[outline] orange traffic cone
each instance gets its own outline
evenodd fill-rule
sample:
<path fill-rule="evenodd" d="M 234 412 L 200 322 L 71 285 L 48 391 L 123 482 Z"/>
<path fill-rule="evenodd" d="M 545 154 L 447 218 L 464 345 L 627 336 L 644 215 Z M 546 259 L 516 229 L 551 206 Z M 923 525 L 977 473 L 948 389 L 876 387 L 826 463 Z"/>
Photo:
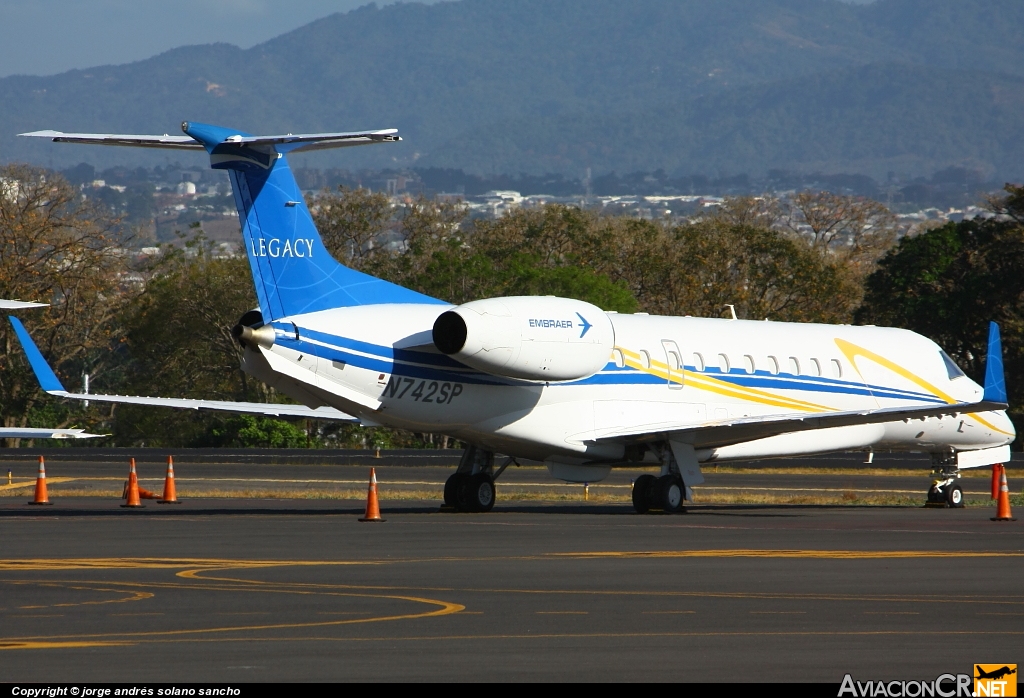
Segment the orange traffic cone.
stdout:
<path fill-rule="evenodd" d="M 39 465 L 34 500 L 27 504 L 34 505 L 50 505 L 53 503 L 49 502 L 46 482 L 45 465 L 43 456 L 39 456 Z"/>
<path fill-rule="evenodd" d="M 130 458 L 130 469 L 127 490 L 126 503 L 121 505 L 122 508 L 140 508 L 144 506 L 141 504 L 135 462 L 135 458 Z"/>
<path fill-rule="evenodd" d="M 1000 484 L 1000 476 L 1003 466 L 1000 464 L 994 464 L 992 467 L 991 490 L 991 496 L 992 500 L 998 499 L 999 488 Z"/>
<path fill-rule="evenodd" d="M 375 475 L 375 469 L 371 468 L 370 480 L 368 494 L 366 510 L 364 517 L 358 520 L 362 522 L 384 522 L 385 520 L 381 518 L 379 507 L 377 491 L 377 483 Z"/>
<path fill-rule="evenodd" d="M 168 455 L 168 461 L 167 470 L 162 498 L 158 500 L 158 504 L 181 503 L 176 497 L 176 493 L 173 464 L 173 457 Z"/>
<path fill-rule="evenodd" d="M 1012 516 L 1009 498 L 1009 492 L 1007 480 L 1005 472 L 1005 466 L 1000 466 L 1001 478 L 997 508 L 997 516 L 990 520 L 997 521 L 1016 521 Z"/>

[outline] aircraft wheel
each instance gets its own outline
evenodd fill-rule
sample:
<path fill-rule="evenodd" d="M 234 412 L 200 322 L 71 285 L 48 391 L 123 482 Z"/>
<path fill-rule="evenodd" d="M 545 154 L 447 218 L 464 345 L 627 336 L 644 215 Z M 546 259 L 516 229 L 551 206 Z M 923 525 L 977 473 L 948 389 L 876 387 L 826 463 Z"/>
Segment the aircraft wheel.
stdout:
<path fill-rule="evenodd" d="M 940 488 L 936 485 L 932 485 L 929 489 L 927 495 L 927 503 L 936 503 L 945 502 L 945 498 Z"/>
<path fill-rule="evenodd" d="M 479 473 L 466 478 L 459 489 L 458 506 L 460 510 L 475 512 L 487 512 L 493 509 L 496 497 L 493 479 L 487 473 Z"/>
<path fill-rule="evenodd" d="M 460 487 L 465 480 L 467 474 L 455 472 L 446 481 L 444 489 L 444 505 L 451 507 L 458 507 L 458 495 Z"/>
<path fill-rule="evenodd" d="M 671 474 L 657 478 L 653 492 L 654 505 L 668 513 L 677 513 L 682 511 L 685 494 L 683 483 L 680 478 Z"/>
<path fill-rule="evenodd" d="M 640 514 L 645 514 L 651 509 L 650 495 L 652 487 L 656 482 L 656 478 L 649 474 L 644 474 L 637 478 L 633 483 L 632 496 L 632 500 L 635 511 Z"/>
<path fill-rule="evenodd" d="M 950 508 L 963 508 L 965 504 L 961 485 L 953 483 L 945 488 L 946 502 Z"/>

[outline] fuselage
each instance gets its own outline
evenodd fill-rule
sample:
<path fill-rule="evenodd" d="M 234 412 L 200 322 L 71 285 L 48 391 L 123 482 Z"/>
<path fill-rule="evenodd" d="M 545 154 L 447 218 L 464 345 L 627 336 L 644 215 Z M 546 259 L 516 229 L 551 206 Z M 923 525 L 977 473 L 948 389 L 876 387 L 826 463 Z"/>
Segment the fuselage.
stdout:
<path fill-rule="evenodd" d="M 616 314 L 609 314 L 614 330 L 614 349 L 602 371 L 577 381 L 541 382 L 504 378 L 470 368 L 439 352 L 430 344 L 433 323 L 447 305 L 381 304 L 334 309 L 274 320 L 275 342 L 269 349 L 246 348 L 246 370 L 308 404 L 328 404 L 360 417 L 366 423 L 445 434 L 514 456 L 570 464 L 624 462 L 629 435 L 664 432 L 746 418 L 803 415 L 897 407 L 924 407 L 981 400 L 983 388 L 951 366 L 934 342 L 912 332 L 893 328 Z M 857 449 L 932 451 L 982 449 L 1010 443 L 1015 432 L 1004 412 L 987 412 L 955 418 L 926 418 L 790 434 L 745 444 L 694 442 L 700 461 Z M 302 370 L 281 376 L 282 360 Z"/>

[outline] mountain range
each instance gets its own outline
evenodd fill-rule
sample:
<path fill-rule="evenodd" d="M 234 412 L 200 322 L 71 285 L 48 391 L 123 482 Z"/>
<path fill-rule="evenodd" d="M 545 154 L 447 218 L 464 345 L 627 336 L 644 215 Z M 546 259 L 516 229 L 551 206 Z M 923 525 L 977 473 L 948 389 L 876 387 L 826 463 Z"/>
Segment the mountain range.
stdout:
<path fill-rule="evenodd" d="M 225 44 L 181 47 L 136 63 L 72 71 L 48 77 L 12 76 L 0 80 L 0 161 L 20 160 L 59 168 L 84 160 L 97 164 L 154 164 L 168 155 L 53 145 L 13 137 L 18 132 L 48 128 L 86 132 L 176 133 L 181 120 L 220 123 L 258 134 L 399 127 L 404 143 L 303 157 L 302 164 L 359 167 L 454 167 L 485 174 L 558 172 L 569 174 L 663 170 L 678 174 L 724 174 L 781 169 L 911 177 L 955 165 L 1010 179 L 1024 175 L 1024 4 L 1017 0 L 882 0 L 866 5 L 818 0 L 459 0 L 434 4 L 373 5 L 322 19 L 246 50 Z"/>

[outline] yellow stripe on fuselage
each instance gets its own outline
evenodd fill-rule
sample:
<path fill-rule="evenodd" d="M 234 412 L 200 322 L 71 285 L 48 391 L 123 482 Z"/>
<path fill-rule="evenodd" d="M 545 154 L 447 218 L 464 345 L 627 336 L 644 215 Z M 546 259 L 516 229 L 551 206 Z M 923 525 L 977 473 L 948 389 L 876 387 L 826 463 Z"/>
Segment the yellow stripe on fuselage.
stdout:
<path fill-rule="evenodd" d="M 696 388 L 724 396 L 761 404 L 807 412 L 826 412 L 835 411 L 833 408 L 784 396 L 758 389 L 739 386 L 723 380 L 700 373 L 683 369 L 669 371 L 668 364 L 651 359 L 651 367 L 645 367 L 640 360 L 640 354 L 621 347 L 615 347 L 622 352 L 627 366 L 671 382 L 682 384 L 686 382 Z"/>
<path fill-rule="evenodd" d="M 950 404 L 960 402 L 919 376 L 878 354 L 839 338 L 834 338 L 836 345 L 840 349 L 863 380 L 863 376 L 857 367 L 856 358 L 862 357 L 879 365 L 914 383 L 923 389 Z M 1008 436 L 1012 434 L 998 428 L 974 413 L 966 415 L 986 427 L 996 432 Z"/>

